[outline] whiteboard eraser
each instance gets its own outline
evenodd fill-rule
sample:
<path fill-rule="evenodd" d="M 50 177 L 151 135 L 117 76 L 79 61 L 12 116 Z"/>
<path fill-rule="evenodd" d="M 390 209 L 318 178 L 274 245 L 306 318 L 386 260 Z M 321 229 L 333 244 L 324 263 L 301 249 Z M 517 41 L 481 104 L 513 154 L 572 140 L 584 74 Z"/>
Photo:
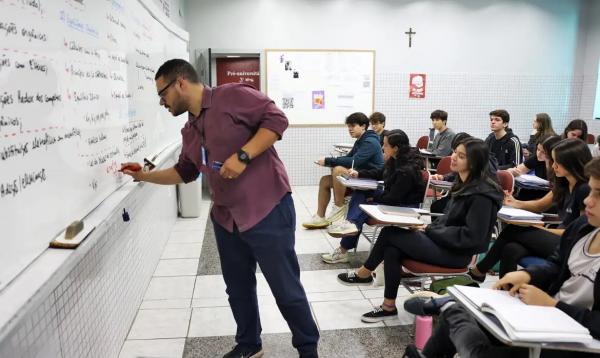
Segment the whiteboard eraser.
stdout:
<path fill-rule="evenodd" d="M 83 221 L 79 220 L 75 220 L 68 226 L 65 232 L 65 239 L 68 240 L 73 239 L 77 234 L 83 230 L 84 225 Z"/>

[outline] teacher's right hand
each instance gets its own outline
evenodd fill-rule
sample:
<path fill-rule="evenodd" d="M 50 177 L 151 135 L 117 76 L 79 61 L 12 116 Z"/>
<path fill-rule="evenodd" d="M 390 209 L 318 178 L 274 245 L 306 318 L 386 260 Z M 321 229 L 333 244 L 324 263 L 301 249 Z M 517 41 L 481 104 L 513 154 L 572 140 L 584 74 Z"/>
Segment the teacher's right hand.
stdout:
<path fill-rule="evenodd" d="M 143 172 L 142 167 L 139 163 L 129 162 L 125 163 L 123 163 L 122 162 L 120 171 L 125 174 L 131 176 L 134 180 L 139 181 L 143 181 L 143 177 L 145 173 Z"/>

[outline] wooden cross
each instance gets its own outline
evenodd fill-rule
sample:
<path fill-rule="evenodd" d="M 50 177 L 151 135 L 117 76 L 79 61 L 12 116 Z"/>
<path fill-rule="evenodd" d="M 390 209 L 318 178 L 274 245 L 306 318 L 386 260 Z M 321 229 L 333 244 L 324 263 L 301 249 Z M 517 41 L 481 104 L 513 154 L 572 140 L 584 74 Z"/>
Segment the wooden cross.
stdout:
<path fill-rule="evenodd" d="M 412 31 L 412 27 L 408 29 L 410 30 L 404 33 L 409 36 L 409 48 L 412 47 L 412 35 L 416 34 L 417 33 Z"/>

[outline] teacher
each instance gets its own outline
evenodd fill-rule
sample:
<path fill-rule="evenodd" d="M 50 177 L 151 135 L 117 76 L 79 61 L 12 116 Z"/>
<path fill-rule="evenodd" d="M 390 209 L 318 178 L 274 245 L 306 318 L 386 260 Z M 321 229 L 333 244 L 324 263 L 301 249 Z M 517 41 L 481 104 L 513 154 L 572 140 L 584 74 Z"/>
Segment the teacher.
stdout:
<path fill-rule="evenodd" d="M 181 59 L 173 59 L 164 63 L 157 71 L 155 81 L 160 103 L 175 117 L 188 111 L 188 120 L 182 130 L 182 150 L 177 164 L 171 168 L 149 172 L 125 170 L 123 171 L 137 180 L 166 185 L 195 181 L 201 172 L 207 175 L 213 202 L 211 213 L 222 270 L 231 309 L 237 325 L 236 346 L 223 357 L 261 357 L 263 353 L 260 335 L 261 329 L 256 290 L 256 263 L 258 262 L 276 300 L 278 306 L 292 333 L 292 343 L 302 357 L 317 357 L 318 330 L 312 316 L 300 278 L 299 266 L 294 247 L 296 219 L 291 189 L 285 168 L 273 146 L 288 126 L 288 120 L 282 111 L 264 94 L 245 84 L 228 84 L 212 88 L 203 85 L 191 64 Z"/>

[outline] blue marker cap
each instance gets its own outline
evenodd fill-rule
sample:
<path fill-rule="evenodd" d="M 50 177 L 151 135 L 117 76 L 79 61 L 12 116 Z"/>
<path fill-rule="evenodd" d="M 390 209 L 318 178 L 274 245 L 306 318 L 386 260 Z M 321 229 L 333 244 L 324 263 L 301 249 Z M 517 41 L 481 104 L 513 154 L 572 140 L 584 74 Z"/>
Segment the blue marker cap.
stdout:
<path fill-rule="evenodd" d="M 216 171 L 219 171 L 221 168 L 223 164 L 222 162 L 214 161 L 213 162 L 211 166 L 212 169 Z"/>

